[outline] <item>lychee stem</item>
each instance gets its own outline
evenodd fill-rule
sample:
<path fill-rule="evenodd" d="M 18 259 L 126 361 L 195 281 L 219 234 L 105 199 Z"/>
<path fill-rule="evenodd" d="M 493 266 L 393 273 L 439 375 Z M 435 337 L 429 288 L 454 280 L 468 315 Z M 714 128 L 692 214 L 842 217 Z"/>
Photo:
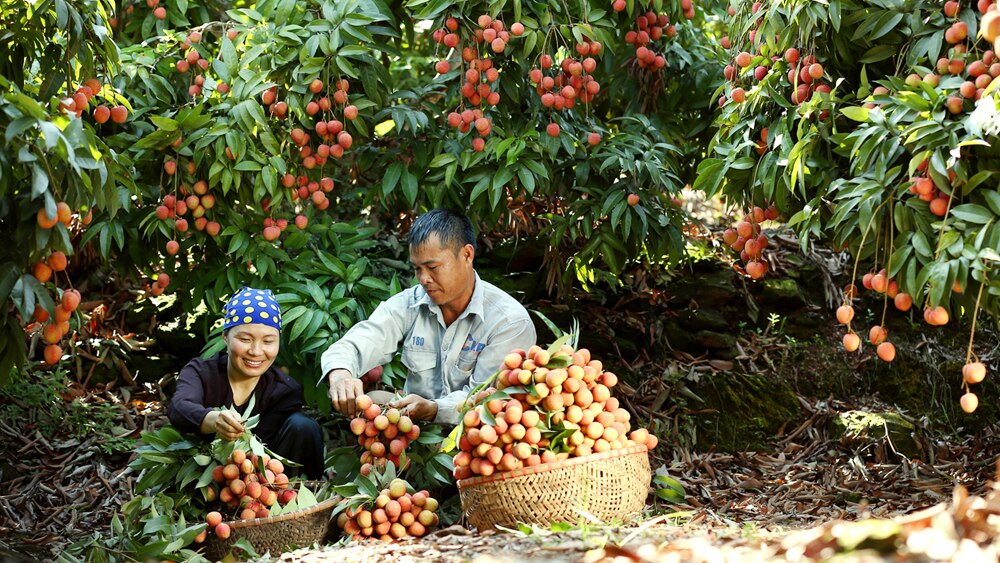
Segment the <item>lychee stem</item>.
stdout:
<path fill-rule="evenodd" d="M 890 266 L 892 253 L 894 244 L 894 229 L 892 229 L 893 208 L 891 198 L 888 213 L 889 221 L 885 221 L 888 240 L 888 245 L 886 249 L 884 265 Z M 885 319 L 888 307 L 888 284 L 891 277 L 887 267 L 887 290 L 884 294 L 883 303 L 883 309 L 880 326 L 885 327 Z"/>
<path fill-rule="evenodd" d="M 855 283 L 857 271 L 857 269 L 864 244 L 868 233 L 877 215 L 878 210 L 887 203 L 887 201 L 880 204 L 879 208 L 876 208 L 876 213 L 873 213 L 872 217 L 865 229 L 862 236 L 855 259 L 851 277 L 852 284 Z"/>
<path fill-rule="evenodd" d="M 985 276 L 980 285 L 973 313 L 972 320 L 969 343 L 967 349 L 966 364 L 970 363 L 971 358 L 974 356 L 973 351 L 973 345 L 977 319 L 980 306 L 980 302 L 983 290 L 987 283 Z"/>

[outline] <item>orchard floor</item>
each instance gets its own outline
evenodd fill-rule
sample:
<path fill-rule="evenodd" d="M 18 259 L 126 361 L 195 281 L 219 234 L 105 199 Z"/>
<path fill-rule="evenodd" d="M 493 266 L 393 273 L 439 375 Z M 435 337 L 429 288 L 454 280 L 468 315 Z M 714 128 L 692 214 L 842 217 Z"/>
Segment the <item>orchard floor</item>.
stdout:
<path fill-rule="evenodd" d="M 829 422 L 836 413 L 863 407 L 875 411 L 886 407 L 800 399 L 807 415 L 802 423 L 774 441 L 770 451 L 740 453 L 694 452 L 677 445 L 661 444 L 651 464 L 681 481 L 687 491 L 685 505 L 651 503 L 644 518 L 618 528 L 589 523 L 559 532 L 540 529 L 479 533 L 457 524 L 424 538 L 394 543 L 341 544 L 260 557 L 259 561 L 639 561 L 816 560 L 840 553 L 854 560 L 941 560 L 996 561 L 999 547 L 993 544 L 1000 530 L 1000 496 L 991 486 L 1000 437 L 993 427 L 971 438 L 921 433 L 920 456 L 910 457 L 895 453 L 889 435 L 847 439 L 833 436 Z M 71 542 L 89 533 L 107 534 L 111 515 L 129 495 L 136 476 L 123 469 L 122 455 L 110 459 L 101 452 L 96 439 L 56 441 L 4 424 L 0 426 L 0 447 L 17 454 L 6 460 L 2 478 L 9 486 L 0 492 L 0 560 L 52 560 Z M 163 415 L 137 400 L 123 402 L 123 427 L 159 425 Z M 962 499 L 966 489 L 974 499 Z"/>
<path fill-rule="evenodd" d="M 472 561 L 482 563 L 499 561 L 812 561 L 835 557 L 855 561 L 923 561 L 928 560 L 997 561 L 1000 556 L 1000 491 L 992 486 L 1000 437 L 992 433 L 962 443 L 937 436 L 932 443 L 940 457 L 930 464 L 891 453 L 892 459 L 878 460 L 887 445 L 884 437 L 859 444 L 829 437 L 826 419 L 847 404 L 821 402 L 803 405 L 814 414 L 784 439 L 776 442 L 775 451 L 743 454 L 693 453 L 677 448 L 669 449 L 663 465 L 684 484 L 688 494 L 685 505 L 657 505 L 642 519 L 619 528 L 587 523 L 559 533 L 540 528 L 477 533 L 458 525 L 438 531 L 427 538 L 391 544 L 367 542 L 295 551 L 265 561 L 361 562 L 366 561 Z"/>

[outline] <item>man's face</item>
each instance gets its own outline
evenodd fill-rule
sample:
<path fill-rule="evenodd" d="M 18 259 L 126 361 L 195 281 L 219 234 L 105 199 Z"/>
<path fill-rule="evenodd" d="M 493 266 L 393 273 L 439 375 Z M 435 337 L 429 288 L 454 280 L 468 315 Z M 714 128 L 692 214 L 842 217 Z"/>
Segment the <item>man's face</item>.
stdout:
<path fill-rule="evenodd" d="M 426 241 L 418 246 L 410 246 L 410 261 L 413 268 L 415 277 L 435 304 L 442 306 L 471 293 L 471 287 L 474 283 L 473 268 L 474 248 L 470 245 L 459 247 L 442 245 L 437 233 L 430 235 Z"/>

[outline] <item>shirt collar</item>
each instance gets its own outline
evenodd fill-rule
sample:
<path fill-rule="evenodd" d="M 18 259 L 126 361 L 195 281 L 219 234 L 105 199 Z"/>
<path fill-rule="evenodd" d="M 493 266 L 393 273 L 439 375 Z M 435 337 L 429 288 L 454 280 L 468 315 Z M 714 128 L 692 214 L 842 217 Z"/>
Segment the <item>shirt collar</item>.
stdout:
<path fill-rule="evenodd" d="M 459 318 L 474 314 L 479 316 L 482 320 L 484 317 L 484 295 L 483 283 L 481 280 L 477 272 L 474 271 L 475 281 L 475 287 L 469 303 L 466 309 Z"/>
<path fill-rule="evenodd" d="M 483 284 L 477 272 L 474 269 L 475 283 L 475 287 L 470 302 L 463 313 L 458 318 L 460 319 L 473 314 L 478 315 L 481 319 L 484 318 L 484 293 Z M 440 312 L 440 307 L 433 302 L 422 286 L 418 284 L 414 288 L 414 300 L 409 308 L 416 308 L 426 304 L 432 311 Z"/>

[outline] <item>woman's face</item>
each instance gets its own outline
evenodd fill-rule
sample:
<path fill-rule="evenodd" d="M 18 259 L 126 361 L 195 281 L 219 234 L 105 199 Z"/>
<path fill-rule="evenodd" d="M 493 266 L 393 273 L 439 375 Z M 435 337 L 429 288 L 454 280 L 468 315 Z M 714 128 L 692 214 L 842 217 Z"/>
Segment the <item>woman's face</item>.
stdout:
<path fill-rule="evenodd" d="M 257 378 L 267 371 L 272 364 L 279 350 L 280 345 L 279 330 L 271 326 L 260 324 L 246 324 L 233 327 L 227 331 L 225 336 L 229 357 L 229 366 L 230 375 L 236 375 L 248 378 Z"/>

